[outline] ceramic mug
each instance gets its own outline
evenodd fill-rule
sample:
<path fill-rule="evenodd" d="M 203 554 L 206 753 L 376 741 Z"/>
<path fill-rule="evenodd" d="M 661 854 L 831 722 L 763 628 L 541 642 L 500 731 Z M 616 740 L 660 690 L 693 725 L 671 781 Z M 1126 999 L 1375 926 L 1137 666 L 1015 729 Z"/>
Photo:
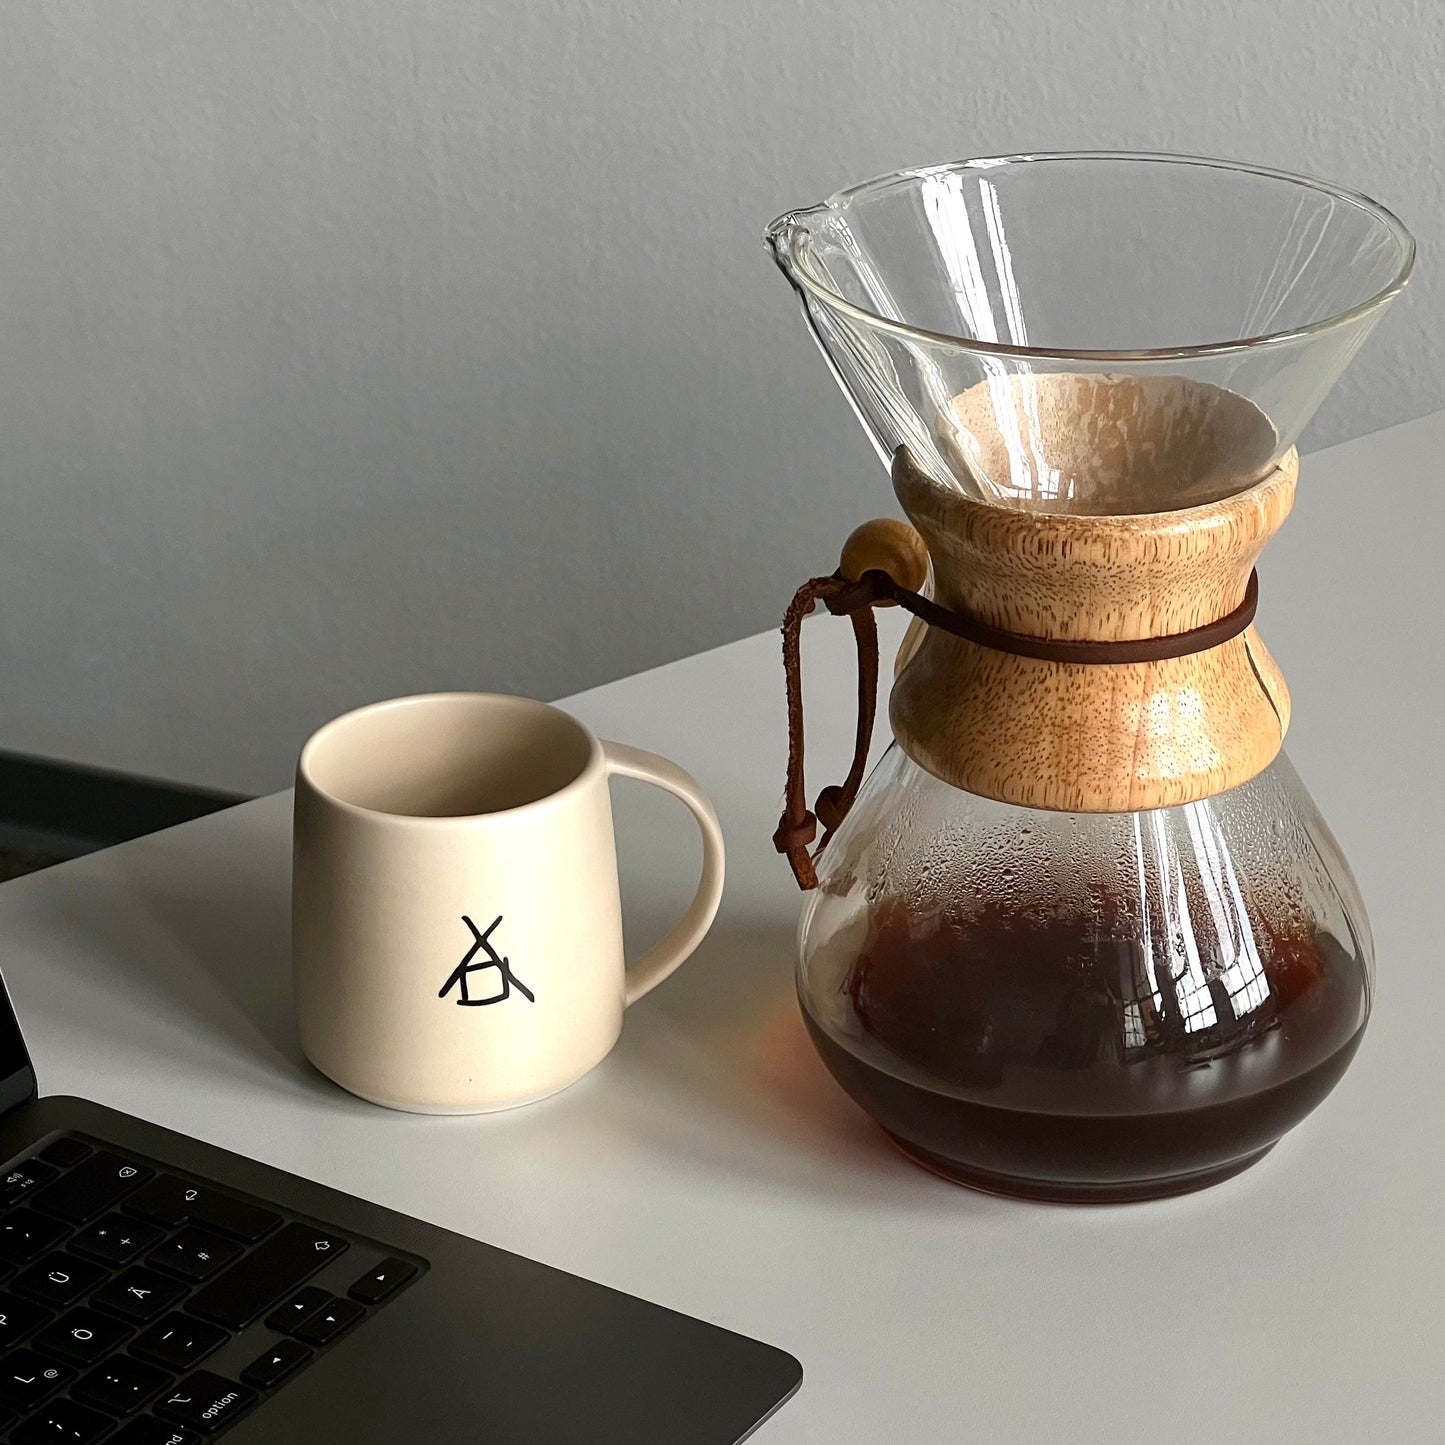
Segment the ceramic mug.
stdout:
<path fill-rule="evenodd" d="M 360 708 L 321 727 L 300 754 L 295 801 L 293 892 L 293 967 L 301 1044 L 313 1064 L 344 1088 L 379 1105 L 416 1112 L 472 1114 L 539 1100 L 579 1079 L 605 1057 L 619 1037 L 624 1009 L 672 973 L 699 945 L 718 910 L 724 881 L 724 845 L 716 814 L 692 777 L 664 757 L 596 737 L 572 716 L 545 704 L 513 696 L 451 693 L 403 698 Z M 692 813 L 703 837 L 702 877 L 691 906 L 667 935 L 632 965 L 625 965 L 609 780 L 614 774 L 649 782 L 677 796 Z"/>

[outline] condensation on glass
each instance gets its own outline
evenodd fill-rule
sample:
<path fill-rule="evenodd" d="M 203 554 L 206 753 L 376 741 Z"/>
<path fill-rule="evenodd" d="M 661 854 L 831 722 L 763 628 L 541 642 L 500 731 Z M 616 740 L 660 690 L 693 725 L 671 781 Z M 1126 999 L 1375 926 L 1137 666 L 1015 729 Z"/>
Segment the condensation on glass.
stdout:
<path fill-rule="evenodd" d="M 943 780 L 895 742 L 817 863 L 819 883 L 802 920 L 797 987 L 810 1033 L 833 1074 L 909 1156 L 951 1179 L 1004 1193 L 1059 1200 L 1123 1200 L 1197 1189 L 1253 1163 L 1327 1095 L 1355 1055 L 1370 1010 L 1374 955 L 1363 903 L 1342 854 L 1283 752 L 1239 786 L 1177 805 L 1139 811 L 1069 812 L 996 801 Z M 905 453 L 935 484 L 996 507 L 1089 515 L 1170 512 L 1238 495 L 1278 465 L 1412 269 L 1414 243 L 1395 217 L 1367 198 L 1305 178 L 1193 158 L 1088 154 L 979 160 L 887 176 L 775 221 L 767 237 L 819 344 L 884 461 Z M 1127 449 L 1128 465 L 1102 468 L 1119 417 L 1099 413 L 1085 447 L 1056 414 L 1061 399 L 1091 393 L 1096 381 L 1146 413 L 1158 398 L 1227 397 L 1230 404 L 1170 420 L 1182 448 Z"/>

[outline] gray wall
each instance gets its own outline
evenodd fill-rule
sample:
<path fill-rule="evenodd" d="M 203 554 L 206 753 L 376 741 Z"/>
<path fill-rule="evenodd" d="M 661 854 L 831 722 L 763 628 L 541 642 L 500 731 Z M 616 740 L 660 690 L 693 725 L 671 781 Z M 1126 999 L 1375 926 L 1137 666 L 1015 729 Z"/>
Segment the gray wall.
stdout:
<path fill-rule="evenodd" d="M 1384 198 L 1420 235 L 1422 268 L 1306 438 L 1316 446 L 1440 407 L 1442 282 L 1434 261 L 1445 220 L 1438 155 L 1445 142 L 1445 33 L 1438 4 L 1095 3 L 819 0 L 9 0 L 0 55 L 0 746 L 251 791 L 282 785 L 306 731 L 347 705 L 414 689 L 472 687 L 557 695 L 773 625 L 794 582 L 830 564 L 848 528 L 889 506 L 885 477 L 816 355 L 758 236 L 774 213 L 888 168 L 998 150 L 1129 146 L 1217 153 L 1324 174 Z"/>

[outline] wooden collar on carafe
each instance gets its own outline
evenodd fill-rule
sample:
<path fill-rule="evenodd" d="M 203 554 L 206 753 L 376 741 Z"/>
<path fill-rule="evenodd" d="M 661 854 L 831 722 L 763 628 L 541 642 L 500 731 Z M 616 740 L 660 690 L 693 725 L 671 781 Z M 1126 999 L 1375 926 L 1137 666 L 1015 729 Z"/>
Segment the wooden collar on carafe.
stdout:
<path fill-rule="evenodd" d="M 790 744 L 785 809 L 773 839 L 805 889 L 817 886 L 810 846 L 822 819 L 825 845 L 855 800 L 866 767 L 877 688 L 877 642 L 870 609 L 897 603 L 917 618 L 900 652 L 890 713 L 898 742 L 918 764 L 951 784 L 1000 801 L 1064 811 L 1133 811 L 1207 797 L 1254 776 L 1276 755 L 1289 718 L 1285 683 L 1252 627 L 1258 589 L 1253 561 L 1289 511 L 1298 470 L 1293 450 L 1257 484 L 1203 506 L 1165 513 L 1102 516 L 1031 512 L 977 501 L 933 482 L 900 447 L 894 461 L 894 488 L 915 526 L 888 519 L 863 525 L 850 537 L 839 572 L 799 588 L 783 625 Z M 820 599 L 835 614 L 851 616 L 859 649 L 859 710 L 853 762 L 845 782 L 820 793 L 815 817 L 804 795 L 800 622 Z M 1147 630 L 1151 617 L 1195 624 L 1158 633 Z M 935 598 L 920 594 L 931 559 Z M 1005 625 L 1018 616 L 1030 623 L 1028 631 Z"/>

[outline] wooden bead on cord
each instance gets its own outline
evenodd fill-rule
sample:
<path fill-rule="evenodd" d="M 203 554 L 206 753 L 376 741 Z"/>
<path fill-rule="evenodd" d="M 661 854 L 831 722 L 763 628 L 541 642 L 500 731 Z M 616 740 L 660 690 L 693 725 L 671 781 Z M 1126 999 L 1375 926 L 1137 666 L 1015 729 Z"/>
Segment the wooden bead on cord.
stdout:
<path fill-rule="evenodd" d="M 884 571 L 897 584 L 912 591 L 921 591 L 928 577 L 929 557 L 927 548 L 919 532 L 906 522 L 893 518 L 878 518 L 861 524 L 849 535 L 842 548 L 839 571 L 848 581 L 858 581 L 868 570 Z M 879 606 L 896 606 L 893 601 L 884 601 Z"/>

